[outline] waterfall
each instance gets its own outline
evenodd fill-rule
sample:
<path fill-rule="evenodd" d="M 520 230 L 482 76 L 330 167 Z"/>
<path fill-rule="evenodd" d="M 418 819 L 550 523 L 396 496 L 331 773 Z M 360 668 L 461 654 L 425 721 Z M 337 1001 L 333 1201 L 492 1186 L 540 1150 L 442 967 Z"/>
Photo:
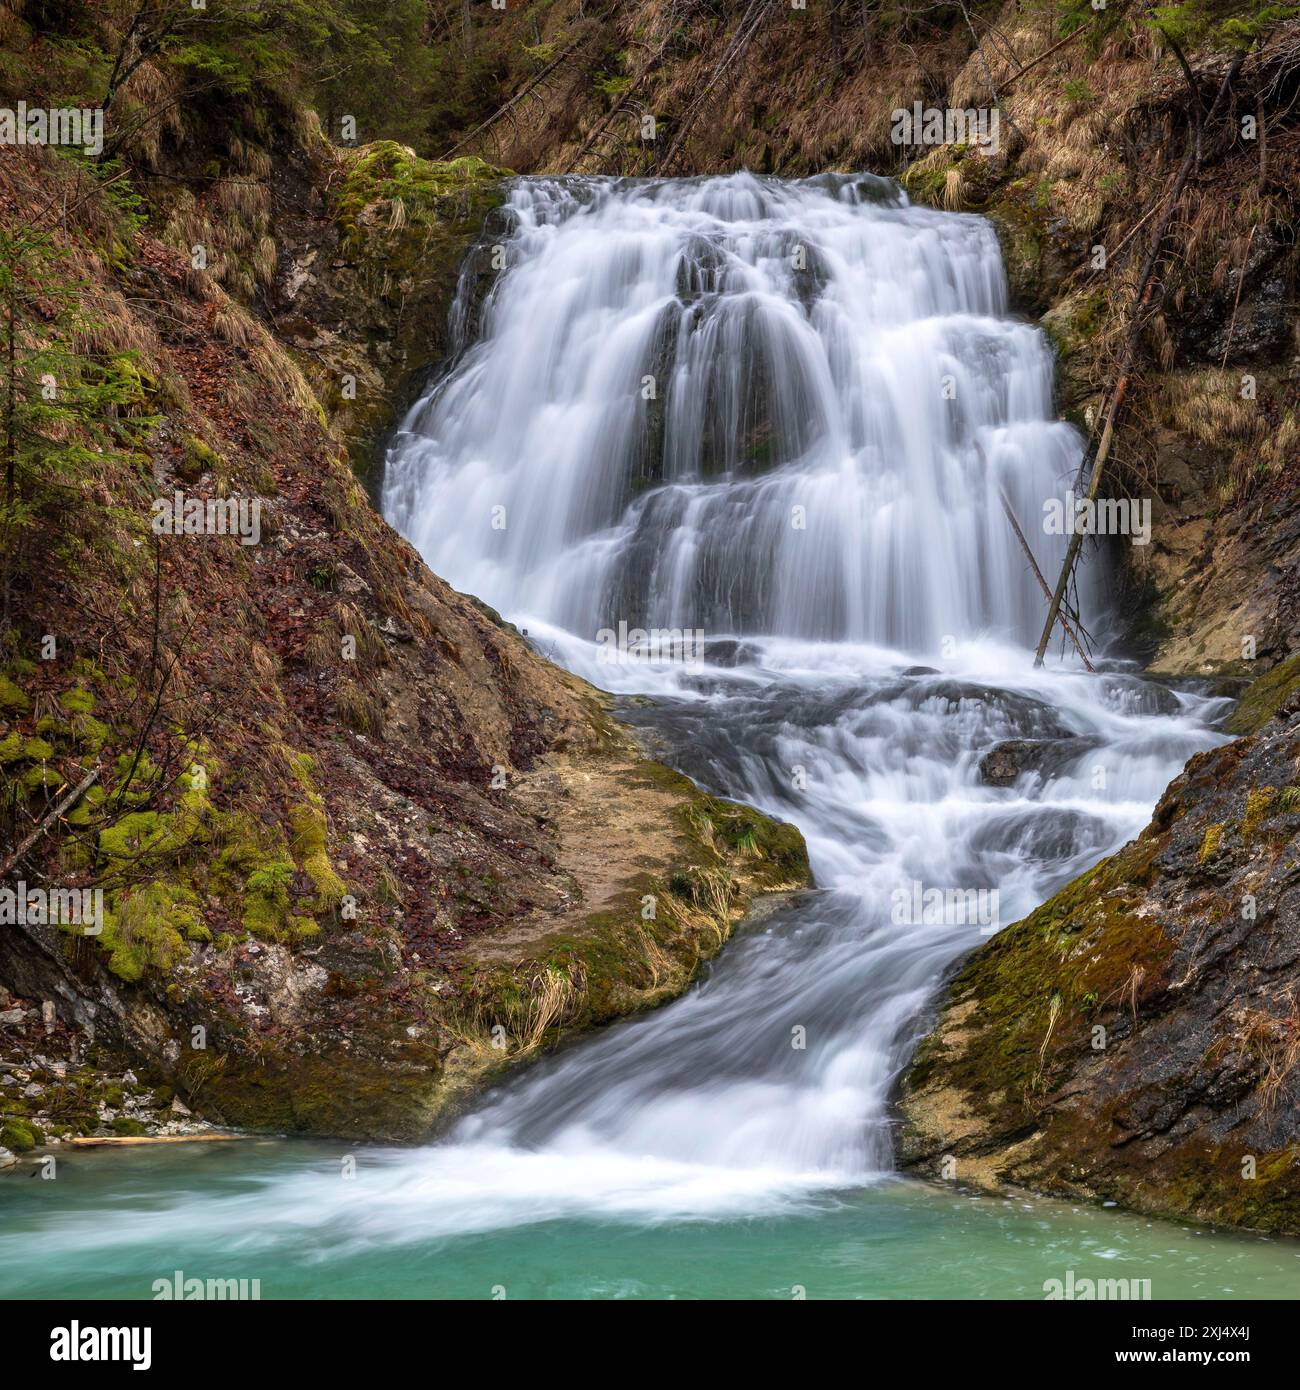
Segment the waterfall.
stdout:
<path fill-rule="evenodd" d="M 159 1276 L 259 1276 L 269 1297 L 1042 1297 L 1054 1279 L 1158 1276 L 1158 1298 L 1285 1297 L 1300 1290 L 1293 1247 L 1073 1204 L 983 1201 L 956 1187 L 903 1182 L 892 1172 L 890 1095 L 944 979 L 959 959 L 1136 833 L 1187 757 L 1221 739 L 1209 726 L 1226 703 L 1158 686 L 1112 657 L 1092 676 L 1057 650 L 1046 670 L 1031 665 L 1045 604 L 1001 507 L 1004 489 L 1045 574 L 1054 578 L 1066 539 L 1045 531 L 1043 505 L 1075 481 L 1081 440 L 1052 414 L 1052 358 L 1039 332 L 1010 318 L 997 239 L 983 220 L 913 208 L 891 182 L 863 176 L 784 182 L 743 176 L 705 180 L 519 179 L 465 267 L 453 314 L 456 354 L 393 439 L 384 479 L 383 508 L 443 578 L 501 608 L 551 658 L 626 699 L 621 709 L 661 754 L 707 787 L 801 826 L 818 883 L 742 929 L 676 1002 L 597 1031 L 513 1074 L 437 1143 L 415 1148 L 272 1141 L 60 1152 L 57 1184 L 5 1178 L 0 1280 L 11 1297 L 146 1298 Z M 979 764 L 1003 740 L 1025 740 L 1032 755 L 1011 784 L 989 785 Z M 1107 612 L 1098 556 L 1090 552 L 1078 585 L 1085 619 L 1101 633 Z M 644 639 L 659 630 L 704 635 L 681 652 Z M 973 915 L 948 911 L 949 894 L 977 905 Z M 918 910 L 937 891 L 945 910 Z"/>
<path fill-rule="evenodd" d="M 1035 672 L 1030 659 L 1045 602 L 1001 507 L 1005 493 L 1045 574 L 1055 576 L 1066 542 L 1043 527 L 1044 503 L 1074 482 L 1082 442 L 1052 414 L 1052 356 L 1039 331 L 1010 317 L 998 243 L 986 221 L 911 207 L 893 183 L 861 176 L 785 182 L 742 176 L 661 182 L 579 178 L 519 180 L 461 284 L 459 354 L 394 436 L 382 489 L 385 512 L 445 579 L 504 610 L 550 655 L 607 689 L 656 696 L 627 708 L 669 758 L 712 790 L 756 804 L 804 830 L 818 886 L 731 943 L 685 998 L 612 1028 L 512 1078 L 437 1146 L 392 1160 L 383 1224 L 437 1234 L 584 1215 L 653 1220 L 768 1211 L 890 1174 L 889 1096 L 945 974 L 958 958 L 1137 832 L 1186 757 L 1217 740 L 1205 724 L 1216 703 L 1149 684 L 1115 660 L 1094 677 L 1069 664 Z M 1009 787 L 986 784 L 980 756 L 1006 739 L 1033 740 L 1038 757 Z M 654 630 L 704 634 L 692 660 L 665 659 L 640 639 Z M 916 911 L 929 893 L 993 906 L 976 916 Z M 1079 577 L 1086 616 L 1104 611 L 1096 562 Z M 484 256 L 505 264 L 481 303 L 474 298 Z M 642 633 L 612 662 L 606 637 L 632 628 Z"/>
<path fill-rule="evenodd" d="M 936 651 L 943 640 L 983 631 L 1023 642 L 1037 636 L 1044 605 L 998 500 L 1004 488 L 1046 574 L 1058 570 L 1066 539 L 1044 534 L 1042 502 L 1074 481 L 1081 453 L 1077 434 L 1052 418 L 1052 357 L 1040 332 L 1007 317 L 1005 280 L 993 228 L 982 219 L 917 209 L 885 180 L 828 176 L 792 184 L 743 175 L 694 181 L 526 180 L 515 183 L 505 211 L 504 272 L 481 307 L 479 339 L 406 421 L 387 460 L 383 508 L 443 578 L 508 612 L 523 612 L 588 638 L 623 621 L 634 627 L 877 642 L 915 651 Z"/>

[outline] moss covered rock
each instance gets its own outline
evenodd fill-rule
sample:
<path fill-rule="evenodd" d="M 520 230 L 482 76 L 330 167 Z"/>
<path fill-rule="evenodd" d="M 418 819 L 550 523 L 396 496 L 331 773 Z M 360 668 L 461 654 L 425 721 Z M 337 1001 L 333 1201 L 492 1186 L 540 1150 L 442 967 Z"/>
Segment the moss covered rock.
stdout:
<path fill-rule="evenodd" d="M 1263 733 L 1197 756 L 1169 788 L 1141 836 L 974 953 L 956 975 L 902 1085 L 900 1151 L 908 1166 L 988 1186 L 1018 1185 L 1052 1193 L 1107 1198 L 1146 1211 L 1300 1233 L 1300 1022 L 1295 1001 L 1300 989 L 1300 791 L 1295 778 L 1300 722 L 1275 721 Z"/>

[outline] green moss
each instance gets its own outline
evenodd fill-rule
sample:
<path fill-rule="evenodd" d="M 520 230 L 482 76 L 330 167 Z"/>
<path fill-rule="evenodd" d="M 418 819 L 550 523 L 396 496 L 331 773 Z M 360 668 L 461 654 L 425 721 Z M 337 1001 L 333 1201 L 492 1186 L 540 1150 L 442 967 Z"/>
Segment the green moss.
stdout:
<path fill-rule="evenodd" d="M 181 1071 L 187 1094 L 198 1095 L 227 1122 L 250 1129 L 404 1141 L 426 1139 L 444 1103 L 441 1057 L 433 1046 L 408 1039 L 395 1040 L 389 1053 L 381 1062 L 359 1057 L 344 1049 L 304 1055 L 257 1056 L 193 1054 Z"/>
<path fill-rule="evenodd" d="M 184 441 L 182 457 L 177 469 L 178 473 L 184 480 L 193 482 L 206 473 L 219 473 L 224 469 L 225 463 L 223 457 L 203 440 L 195 436 L 187 436 Z"/>
<path fill-rule="evenodd" d="M 997 232 L 1003 254 L 1008 281 L 1016 304 L 1037 314 L 1045 308 L 1040 272 L 1044 244 L 1048 237 L 1049 219 L 1037 196 L 1031 180 L 1019 179 L 1008 184 L 986 203 L 984 210 Z"/>
<path fill-rule="evenodd" d="M 58 700 L 61 707 L 71 713 L 80 714 L 90 714 L 95 707 L 95 697 L 93 692 L 82 687 L 74 687 L 59 693 Z"/>
<path fill-rule="evenodd" d="M 38 1129 L 29 1122 L 15 1117 L 7 1120 L 0 1132 L 0 1145 L 16 1153 L 23 1153 L 34 1149 L 40 1141 L 37 1137 Z"/>
<path fill-rule="evenodd" d="M 9 734 L 0 740 L 0 767 L 19 761 L 22 757 L 23 741 L 16 730 L 11 730 Z"/>
<path fill-rule="evenodd" d="M 443 200 L 454 195 L 462 195 L 469 186 L 497 182 L 505 173 L 474 156 L 443 162 L 433 162 L 416 156 L 410 149 L 392 141 L 378 141 L 358 151 L 343 180 L 335 204 L 336 214 L 349 237 L 359 240 L 361 212 L 379 201 L 401 200 L 406 218 L 419 220 L 430 213 L 436 214 Z"/>
<path fill-rule="evenodd" d="M 803 836 L 793 824 L 777 822 L 751 807 L 707 795 L 699 795 L 679 810 L 678 815 L 691 840 L 703 852 L 719 860 L 735 856 L 750 860 L 754 875 L 762 887 L 772 889 L 802 886 L 810 881 L 810 870 Z"/>
<path fill-rule="evenodd" d="M 1239 1145 L 1218 1144 L 1211 1148 L 1194 1141 L 1181 1145 L 1161 1159 L 1162 1176 L 1158 1184 L 1148 1184 L 1145 1173 L 1134 1175 L 1132 1187 L 1116 1187 L 1117 1195 L 1139 1209 L 1215 1224 L 1292 1235 L 1300 1230 L 1300 1189 L 1295 1181 L 1300 1174 L 1296 1149 L 1249 1154 Z M 1244 1177 L 1244 1160 L 1248 1158 L 1253 1162 L 1255 1177 Z"/>
<path fill-rule="evenodd" d="M 528 959 L 509 965 L 492 962 L 470 967 L 447 1017 L 453 1032 L 476 1042 L 478 1081 L 533 1049 L 552 1047 L 564 1035 L 662 1004 L 680 994 L 727 940 L 756 893 L 807 886 L 811 879 L 804 842 L 796 827 L 776 822 L 754 809 L 702 793 L 690 779 L 664 765 L 645 760 L 636 767 L 635 781 L 676 797 L 673 813 L 679 830 L 679 862 L 663 870 L 634 877 L 610 906 L 587 916 L 578 928 L 546 938 Z M 493 1049 L 487 1039 L 498 1025 L 506 1031 L 507 1049 Z"/>
<path fill-rule="evenodd" d="M 1300 654 L 1297 654 L 1258 678 L 1249 686 L 1238 706 L 1224 725 L 1228 732 L 1240 735 L 1254 733 L 1264 726 L 1293 694 L 1300 690 Z"/>
<path fill-rule="evenodd" d="M 76 742 L 79 748 L 94 753 L 99 752 L 108 740 L 112 732 L 109 725 L 89 715 L 84 715 L 79 718 L 76 733 Z"/>
<path fill-rule="evenodd" d="M 47 791 L 54 790 L 62 785 L 63 779 L 57 771 L 45 764 L 41 764 L 28 769 L 21 778 L 21 785 L 29 791 Z"/>
<path fill-rule="evenodd" d="M 115 860 L 124 867 L 143 857 L 156 846 L 161 835 L 159 813 L 155 811 L 138 811 L 125 813 L 113 824 L 101 831 L 98 842 L 100 853 L 111 863 Z"/>
<path fill-rule="evenodd" d="M 245 894 L 243 924 L 250 933 L 264 940 L 277 941 L 284 939 L 291 914 L 288 890 L 295 870 L 292 860 L 267 854 L 249 874 L 244 883 Z"/>
<path fill-rule="evenodd" d="M 1053 344 L 1059 359 L 1063 362 L 1087 350 L 1105 324 L 1107 309 L 1107 298 L 1103 290 L 1081 292 L 1054 303 L 1040 321 Z"/>
<path fill-rule="evenodd" d="M 294 853 L 315 886 L 321 907 L 327 910 L 337 905 L 346 892 L 346 886 L 331 865 L 327 851 L 327 826 L 324 812 L 311 804 L 294 807 L 290 813 Z"/>
<path fill-rule="evenodd" d="M 941 206 L 948 172 L 960 163 L 960 159 L 951 157 L 945 147 L 944 151 L 939 151 L 911 165 L 900 177 L 900 182 L 912 200 L 934 206 Z"/>
<path fill-rule="evenodd" d="M 962 1026 L 962 1048 L 948 1052 L 941 1025 L 920 1048 L 908 1082 L 919 1088 L 940 1065 L 944 1078 L 968 1093 L 972 1105 L 1009 1125 L 1028 1122 L 1061 1063 L 1084 1043 L 1085 1026 L 1099 1008 L 1113 1011 L 1129 1005 L 1134 992 L 1157 979 L 1174 946 L 1158 923 L 1133 911 L 1135 897 L 1149 876 L 1158 841 L 1143 836 L 1074 881 L 1022 921 L 1004 930 L 973 955 L 953 982 L 945 1009 L 972 1008 L 972 1026 Z"/>
<path fill-rule="evenodd" d="M 118 782 L 118 790 L 115 794 L 124 805 L 141 805 L 153 795 L 161 778 L 161 774 L 146 752 L 142 752 L 137 760 L 134 752 L 120 754 L 115 763 L 115 771 Z"/>
<path fill-rule="evenodd" d="M 102 931 L 97 940 L 109 956 L 109 969 L 120 978 L 130 982 L 140 981 L 149 969 L 166 974 L 186 953 L 185 937 L 206 939 L 207 930 L 200 915 L 197 897 L 192 891 L 178 884 L 157 880 L 144 886 L 118 890 L 111 894 L 105 909 Z"/>
<path fill-rule="evenodd" d="M 1198 862 L 1204 864 L 1217 854 L 1221 845 L 1224 828 L 1222 824 L 1210 824 L 1205 830 L 1198 856 Z"/>
<path fill-rule="evenodd" d="M 9 714 L 21 714 L 27 712 L 30 708 L 30 701 L 28 697 L 7 674 L 0 673 L 0 709 Z"/>
<path fill-rule="evenodd" d="M 1245 812 L 1241 823 L 1240 832 L 1243 840 L 1248 841 L 1252 839 L 1262 824 L 1270 818 L 1277 795 L 1277 789 L 1271 786 L 1250 789 L 1247 795 Z"/>
<path fill-rule="evenodd" d="M 115 1134 L 122 1136 L 140 1136 L 149 1133 L 148 1127 L 140 1121 L 126 1116 L 118 1116 L 113 1121 L 111 1126 Z"/>

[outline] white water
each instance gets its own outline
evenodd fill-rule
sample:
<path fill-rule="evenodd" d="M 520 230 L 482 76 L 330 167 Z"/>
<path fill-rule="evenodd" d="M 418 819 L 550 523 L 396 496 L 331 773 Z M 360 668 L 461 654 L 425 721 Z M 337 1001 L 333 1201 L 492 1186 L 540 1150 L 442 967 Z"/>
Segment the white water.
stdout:
<path fill-rule="evenodd" d="M 791 184 L 741 177 L 661 184 L 539 180 L 518 184 L 510 202 L 509 269 L 488 301 L 482 339 L 411 417 L 389 458 L 383 508 L 446 579 L 507 612 L 533 614 L 588 638 L 622 618 L 632 624 L 880 642 L 919 652 L 937 651 L 943 638 L 989 632 L 1023 641 L 1037 637 L 1043 606 L 1003 516 L 996 489 L 1004 485 L 1046 572 L 1054 574 L 1065 544 L 1036 526 L 1044 497 L 1064 490 L 1080 459 L 1077 435 L 1051 418 L 1052 360 L 1038 331 L 1006 318 L 1006 291 L 995 234 L 985 221 L 902 206 L 893 184 L 863 179 Z"/>
<path fill-rule="evenodd" d="M 868 1181 L 890 1169 L 889 1094 L 946 968 L 984 936 L 977 925 L 898 925 L 890 909 L 900 886 L 997 889 L 999 924 L 1014 922 L 1062 883 L 1135 834 L 1184 760 L 1209 742 L 1206 701 L 1154 688 L 1117 668 L 1104 675 L 1030 666 L 1044 603 L 1000 508 L 1004 488 L 1046 574 L 1056 575 L 1065 540 L 1043 534 L 1043 502 L 1072 483 L 1082 448 L 1076 433 L 1052 416 L 1052 356 L 1039 332 L 1009 318 L 997 239 L 983 220 L 916 209 L 881 180 L 824 179 L 788 184 L 744 176 L 687 182 L 521 181 L 510 196 L 508 266 L 485 304 L 477 340 L 410 417 L 390 452 L 383 507 L 438 573 L 518 620 L 550 655 L 608 689 L 656 693 L 662 704 L 642 720 L 700 781 L 801 825 L 821 890 L 731 946 L 703 984 L 675 1005 L 597 1038 L 516 1081 L 460 1125 L 451 1142 L 405 1160 L 421 1195 L 402 1205 L 406 1219 L 510 1222 L 576 1210 L 657 1216 L 756 1210 L 797 1193 Z M 604 663 L 593 639 L 622 620 L 633 626 L 705 630 L 710 660 L 701 666 Z M 1009 737 L 1057 738 L 1055 758 L 1006 790 L 979 781 L 980 754 Z M 1092 564 L 1080 584 L 1088 620 L 1104 618 Z"/>
<path fill-rule="evenodd" d="M 1096 677 L 1069 666 L 1033 672 L 1030 649 L 1044 606 L 999 506 L 1003 484 L 1047 574 L 1055 574 L 1064 541 L 1042 534 L 1042 502 L 1071 483 L 1081 445 L 1051 414 L 1051 356 L 1037 331 L 1009 319 L 996 239 L 983 221 L 910 208 L 878 181 L 829 179 L 789 185 L 740 176 L 703 182 L 521 181 L 512 193 L 508 267 L 486 304 L 479 337 L 407 421 L 390 454 L 383 507 L 439 574 L 525 625 L 544 651 L 607 689 L 654 694 L 656 708 L 628 710 L 696 779 L 802 827 L 819 887 L 731 943 L 699 986 L 671 1006 L 607 1030 L 513 1079 L 436 1147 L 366 1155 L 364 1188 L 328 1172 L 281 1174 L 247 1195 L 192 1201 L 133 1223 L 64 1233 L 82 1246 L 161 1238 L 179 1228 L 267 1245 L 310 1231 L 342 1244 L 393 1244 L 582 1215 L 645 1223 L 790 1211 L 890 1172 L 889 1094 L 948 967 L 983 939 L 979 925 L 898 924 L 890 911 L 897 888 L 996 889 L 1002 926 L 1142 828 L 1158 795 L 1192 753 L 1216 741 L 1204 724 L 1213 702 L 1152 687 L 1116 666 Z M 705 630 L 707 659 L 699 666 L 602 663 L 595 634 L 619 623 Z M 979 756 L 1011 737 L 1054 740 L 1045 768 L 1002 790 L 979 781 Z M 1084 575 L 1085 615 L 1099 627 L 1102 586 Z M 641 396 L 644 376 L 657 377 L 656 411 Z M 791 269 L 799 245 L 813 271 Z"/>

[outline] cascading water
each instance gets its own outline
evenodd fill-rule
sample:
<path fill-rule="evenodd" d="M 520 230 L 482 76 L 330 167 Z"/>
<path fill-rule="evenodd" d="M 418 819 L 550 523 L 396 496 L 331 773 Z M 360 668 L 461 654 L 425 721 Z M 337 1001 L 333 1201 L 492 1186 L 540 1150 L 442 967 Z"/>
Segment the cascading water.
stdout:
<path fill-rule="evenodd" d="M 1078 435 L 1051 417 L 1052 358 L 1040 333 L 1009 318 L 997 239 L 984 220 L 915 209 L 886 181 L 845 177 L 786 183 L 743 176 L 695 181 L 538 180 L 516 183 L 508 204 L 507 269 L 482 306 L 480 334 L 397 434 L 385 474 L 384 509 L 444 578 L 509 612 L 563 662 L 609 689 L 657 693 L 656 709 L 640 716 L 678 764 L 715 790 L 755 803 L 803 828 L 821 889 L 732 945 L 701 986 L 669 1009 L 614 1030 L 506 1086 L 429 1159 L 446 1177 L 463 1162 L 491 1175 L 492 1208 L 641 1210 L 690 1212 L 743 1208 L 791 1190 L 851 1184 L 889 1169 L 888 1093 L 944 969 L 988 930 L 1022 916 L 1057 885 L 1136 832 L 1181 762 L 1210 739 L 1189 700 L 1122 674 L 1033 673 L 1025 644 L 1038 634 L 1044 602 L 1002 509 L 1005 493 L 1047 574 L 1056 575 L 1066 538 L 1043 533 L 1043 501 L 1071 483 L 1081 457 Z M 618 626 L 705 634 L 696 663 L 609 661 Z M 1048 756 L 1011 790 L 981 784 L 979 754 L 1007 738 L 1043 739 Z M 981 920 L 951 921 L 912 907 L 931 888 L 996 907 Z"/>
<path fill-rule="evenodd" d="M 1066 538 L 1044 534 L 1042 504 L 1074 481 L 1081 442 L 1051 415 L 1051 356 L 1037 331 L 1010 319 L 996 238 L 982 220 L 912 208 L 892 184 L 863 177 L 780 183 L 743 176 L 702 181 L 519 180 L 504 211 L 505 270 L 480 306 L 467 270 L 456 310 L 463 337 L 454 365 L 397 433 L 386 468 L 383 508 L 445 579 L 506 611 L 550 655 L 609 690 L 653 695 L 623 712 L 696 780 L 802 827 L 819 886 L 739 935 L 683 999 L 609 1029 L 516 1076 L 434 1147 L 364 1151 L 353 1182 L 339 1182 L 336 1156 L 287 1146 L 171 1164 L 161 1205 L 149 1154 L 122 1161 L 107 1200 L 84 1166 L 59 1183 L 66 1210 L 56 1230 L 42 1223 L 36 1184 L 22 1184 L 50 1287 L 116 1294 L 128 1269 L 143 1293 L 160 1268 L 229 1272 L 232 1252 L 257 1251 L 269 1293 L 488 1293 L 504 1277 L 519 1294 L 717 1293 L 788 1297 L 792 1276 L 821 1292 L 947 1294 L 983 1290 L 996 1266 L 1003 1291 L 1036 1297 L 1069 1260 L 1162 1261 L 1162 1294 L 1215 1295 L 1298 1284 L 1283 1255 L 1044 1204 L 1024 1216 L 882 1178 L 891 1170 L 888 1097 L 945 971 L 965 952 L 1142 828 L 1158 795 L 1192 753 L 1214 742 L 1215 702 L 1145 683 L 1114 661 L 1095 677 L 1070 664 L 1034 672 L 1030 656 L 1045 606 L 1001 507 L 1004 490 L 1046 575 L 1055 576 Z M 1036 760 L 1008 787 L 981 780 L 980 756 L 1005 739 L 1035 739 Z M 654 656 L 653 629 L 675 630 L 667 660 L 638 659 L 615 637 L 624 622 Z M 927 890 L 962 892 L 974 915 L 915 912 Z M 1080 577 L 1084 612 L 1098 620 L 1105 602 L 1095 562 Z M 23 1239 L 0 1231 L 0 1271 Z"/>
<path fill-rule="evenodd" d="M 943 639 L 989 631 L 1021 641 L 1036 636 L 1044 605 L 1001 512 L 1000 486 L 1026 520 L 1075 473 L 1079 438 L 1051 417 L 1052 359 L 1038 331 L 1006 318 L 1006 291 L 995 234 L 985 221 L 909 208 L 891 183 L 859 178 L 785 184 L 743 176 L 683 183 L 552 180 L 517 184 L 509 204 L 508 271 L 484 305 L 482 339 L 412 416 L 389 457 L 383 508 L 450 582 L 510 612 L 525 611 L 587 638 L 613 623 L 884 643 L 935 652 Z M 1027 525 L 1044 568 L 1054 574 L 1065 542 Z"/>

